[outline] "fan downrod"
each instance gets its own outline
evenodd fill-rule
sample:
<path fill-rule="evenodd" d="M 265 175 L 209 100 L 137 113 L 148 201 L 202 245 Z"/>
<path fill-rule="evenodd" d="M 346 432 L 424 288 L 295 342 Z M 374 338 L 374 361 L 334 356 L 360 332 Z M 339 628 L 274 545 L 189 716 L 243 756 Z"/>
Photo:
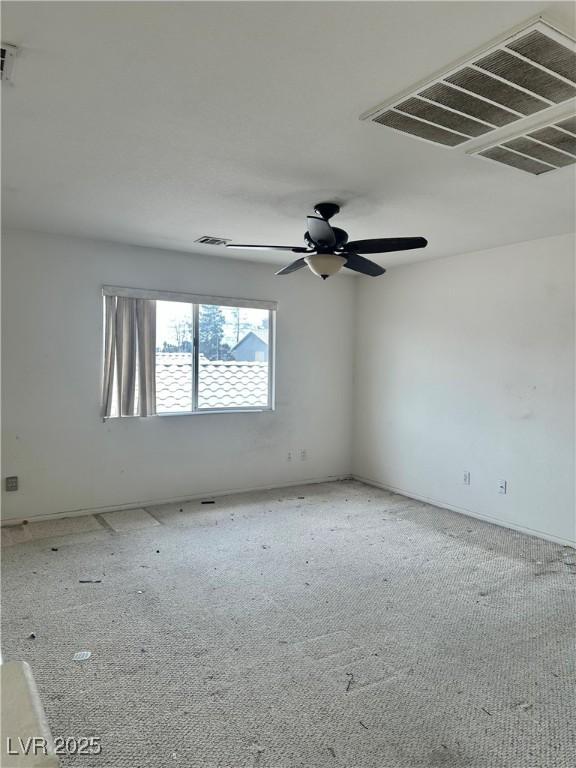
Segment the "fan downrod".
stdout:
<path fill-rule="evenodd" d="M 340 212 L 340 207 L 338 204 L 329 202 L 322 202 L 324 203 L 319 203 L 314 206 L 314 210 L 319 216 L 326 220 L 328 220 L 335 215 Z"/>

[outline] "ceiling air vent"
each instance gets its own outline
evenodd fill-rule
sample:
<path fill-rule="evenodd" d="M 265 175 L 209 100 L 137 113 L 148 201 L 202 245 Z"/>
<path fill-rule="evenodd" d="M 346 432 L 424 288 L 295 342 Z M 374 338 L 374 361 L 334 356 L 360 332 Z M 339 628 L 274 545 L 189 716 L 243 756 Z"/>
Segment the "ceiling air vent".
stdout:
<path fill-rule="evenodd" d="M 231 239 L 227 239 L 209 236 L 203 236 L 194 241 L 198 243 L 215 246 L 219 246 L 227 244 Z"/>
<path fill-rule="evenodd" d="M 412 136 L 449 147 L 464 145 L 507 126 L 534 117 L 545 122 L 548 111 L 576 97 L 576 47 L 573 40 L 539 17 L 523 28 L 507 35 L 439 75 L 379 106 L 363 114 L 360 119 L 369 119 L 378 124 Z"/>
<path fill-rule="evenodd" d="M 12 74 L 14 60 L 19 50 L 16 46 L 5 43 L 0 43 L 0 77 L 2 81 L 10 81 Z"/>
<path fill-rule="evenodd" d="M 540 175 L 576 163 L 576 116 L 538 128 L 527 133 L 506 139 L 495 145 L 477 150 L 474 154 L 487 158 L 535 175 Z"/>

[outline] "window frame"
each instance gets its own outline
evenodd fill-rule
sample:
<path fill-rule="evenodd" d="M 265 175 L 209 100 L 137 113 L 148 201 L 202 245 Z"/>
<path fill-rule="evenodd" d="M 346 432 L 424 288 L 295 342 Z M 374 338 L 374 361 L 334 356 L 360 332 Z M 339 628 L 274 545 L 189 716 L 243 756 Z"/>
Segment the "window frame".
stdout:
<path fill-rule="evenodd" d="M 249 413 L 271 412 L 275 410 L 276 314 L 278 305 L 276 301 L 195 294 L 183 292 L 141 289 L 109 285 L 105 285 L 102 289 L 103 298 L 108 295 L 192 304 L 193 327 L 192 362 L 192 411 L 176 411 L 156 412 L 157 418 L 214 414 Z M 199 359 L 199 314 L 201 304 L 208 304 L 238 308 L 261 309 L 267 310 L 269 315 L 268 328 L 268 401 L 266 406 L 244 406 L 205 408 L 198 408 Z M 103 420 L 131 418 L 145 418 L 136 415 L 132 416 L 115 416 L 107 417 Z"/>

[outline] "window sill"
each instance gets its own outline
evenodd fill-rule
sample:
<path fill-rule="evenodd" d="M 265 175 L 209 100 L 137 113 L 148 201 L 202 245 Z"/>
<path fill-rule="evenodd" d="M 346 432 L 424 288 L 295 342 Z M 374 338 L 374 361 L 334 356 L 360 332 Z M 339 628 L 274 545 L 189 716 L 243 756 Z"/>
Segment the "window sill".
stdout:
<path fill-rule="evenodd" d="M 275 409 L 272 407 L 262 407 L 248 408 L 232 408 L 210 409 L 200 409 L 195 411 L 179 412 L 165 412 L 157 413 L 156 415 L 163 418 L 166 417 L 191 416 L 217 414 L 228 414 L 251 413 L 259 413 L 270 412 Z"/>
<path fill-rule="evenodd" d="M 212 409 L 205 409 L 194 411 L 168 412 L 163 412 L 157 413 L 151 416 L 141 416 L 137 415 L 125 416 L 117 416 L 103 417 L 102 422 L 117 421 L 128 419 L 146 419 L 158 417 L 163 418 L 168 417 L 168 418 L 184 416 L 210 415 L 217 414 L 240 414 L 273 412 L 276 409 L 273 407 L 259 407 L 255 408 L 234 408 Z"/>

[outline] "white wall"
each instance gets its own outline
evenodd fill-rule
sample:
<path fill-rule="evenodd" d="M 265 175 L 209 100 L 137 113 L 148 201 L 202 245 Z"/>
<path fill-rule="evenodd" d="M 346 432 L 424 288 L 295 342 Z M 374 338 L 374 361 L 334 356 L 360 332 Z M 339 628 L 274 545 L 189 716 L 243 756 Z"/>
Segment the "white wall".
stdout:
<path fill-rule="evenodd" d="M 575 347 L 574 324 L 574 237 L 566 235 L 392 269 L 382 281 L 359 281 L 355 384 L 355 419 L 353 464 L 356 475 L 415 496 L 557 539 L 575 541 L 574 451 Z M 508 495 L 499 495 L 497 486 L 500 478 L 508 481 Z M 471 486 L 463 486 L 463 471 L 471 471 Z"/>
<path fill-rule="evenodd" d="M 574 238 L 563 236 L 392 269 L 380 280 L 338 277 L 323 283 L 304 271 L 280 280 L 271 266 L 22 232 L 7 233 L 3 251 L 3 475 L 19 475 L 20 491 L 3 494 L 3 520 L 110 507 L 347 475 L 353 467 L 355 475 L 437 503 L 562 540 L 576 540 L 574 485 Z M 102 283 L 278 300 L 277 409 L 274 413 L 210 415 L 102 421 L 99 416 L 101 361 L 101 287 Z M 286 463 L 286 451 L 307 448 L 308 461 Z M 508 495 L 498 495 L 497 481 L 508 480 Z M 464 470 L 473 473 L 470 488 L 461 483 Z"/>
<path fill-rule="evenodd" d="M 212 492 L 259 487 L 346 475 L 350 472 L 351 378 L 354 280 L 339 276 L 325 283 L 303 271 L 286 278 L 274 277 L 274 266 L 22 232 L 7 233 L 3 253 L 3 475 L 19 475 L 20 491 L 3 494 L 3 520 L 162 500 Z M 278 300 L 276 411 L 257 414 L 220 414 L 103 421 L 99 417 L 102 329 L 102 284 Z M 286 462 L 287 450 L 307 449 L 308 461 Z"/>

